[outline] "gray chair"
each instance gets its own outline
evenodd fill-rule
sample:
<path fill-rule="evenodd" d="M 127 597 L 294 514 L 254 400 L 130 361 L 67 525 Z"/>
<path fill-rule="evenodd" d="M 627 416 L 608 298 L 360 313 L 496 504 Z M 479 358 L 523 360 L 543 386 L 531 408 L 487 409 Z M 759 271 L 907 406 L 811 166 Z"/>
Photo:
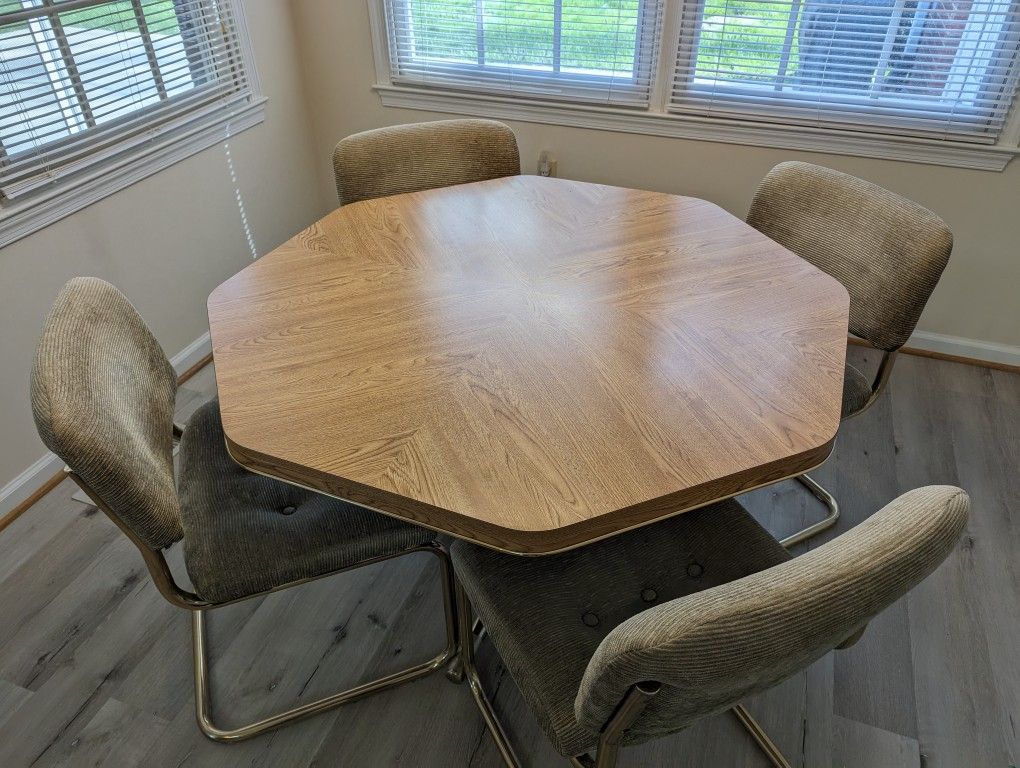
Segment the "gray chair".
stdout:
<path fill-rule="evenodd" d="M 509 127 L 496 121 L 475 119 L 458 119 L 395 126 L 362 132 L 342 139 L 335 148 L 333 160 L 338 195 L 341 205 L 374 198 L 516 175 L 520 175 L 520 157 L 515 135 Z"/>
<path fill-rule="evenodd" d="M 841 172 L 803 162 L 783 162 L 772 169 L 758 187 L 747 217 L 748 224 L 843 283 L 850 296 L 850 332 L 883 353 L 876 376 L 871 379 L 852 365 L 846 364 L 842 404 L 843 420 L 859 415 L 873 404 L 887 385 L 898 349 L 908 340 L 948 261 L 953 245 L 953 235 L 944 221 L 928 209 L 879 186 Z M 839 504 L 832 494 L 806 474 L 796 478 L 830 510 L 824 519 L 782 540 L 783 545 L 791 546 L 826 530 L 839 520 Z"/>
<path fill-rule="evenodd" d="M 619 748 L 681 730 L 700 718 L 731 709 L 776 767 L 787 768 L 787 761 L 739 701 L 782 682 L 832 649 L 856 642 L 869 621 L 933 571 L 951 551 L 965 525 L 969 510 L 968 496 L 958 488 L 934 486 L 908 492 L 847 533 L 795 559 L 733 499 L 562 554 L 525 559 L 457 541 L 451 550 L 458 587 L 461 663 L 490 730 L 508 766 L 519 763 L 491 707 L 475 667 L 469 620 L 472 605 L 515 682 L 557 751 L 575 766 L 614 766 Z"/>
<path fill-rule="evenodd" d="M 232 461 L 226 450 L 217 401 L 205 404 L 182 429 L 172 422 L 177 384 L 176 374 L 150 331 L 125 297 L 110 284 L 95 278 L 75 278 L 61 290 L 48 317 L 36 352 L 31 381 L 32 409 L 39 433 L 46 445 L 66 462 L 69 475 L 137 546 L 160 593 L 172 604 L 192 611 L 197 720 L 204 734 L 217 741 L 236 741 L 443 668 L 457 650 L 448 555 L 431 532 L 340 501 L 247 472 Z M 206 615 L 213 608 L 294 586 L 345 570 L 415 552 L 429 553 L 438 559 L 446 614 L 446 647 L 434 658 L 368 683 L 237 728 L 223 729 L 212 722 Z M 165 550 L 180 541 L 193 591 L 179 586 L 165 559 Z M 180 439 L 180 470 L 175 480 L 172 443 Z"/>

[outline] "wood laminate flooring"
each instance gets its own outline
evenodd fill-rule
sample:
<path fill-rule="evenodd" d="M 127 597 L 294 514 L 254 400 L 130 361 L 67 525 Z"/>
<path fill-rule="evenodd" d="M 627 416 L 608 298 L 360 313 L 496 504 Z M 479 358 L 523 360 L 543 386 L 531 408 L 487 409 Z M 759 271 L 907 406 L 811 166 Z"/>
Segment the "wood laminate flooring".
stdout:
<path fill-rule="evenodd" d="M 777 688 L 746 703 L 795 765 L 811 768 L 1010 768 L 1020 760 L 1020 663 L 1020 586 L 1017 554 L 1020 550 L 1020 375 L 916 357 L 900 357 L 888 391 L 868 413 L 843 425 L 835 453 L 815 475 L 839 497 L 844 512 L 838 526 L 807 547 L 845 531 L 906 489 L 933 483 L 956 483 L 971 492 L 974 513 L 961 543 L 934 575 L 872 623 L 862 641 L 849 650 L 828 655 Z M 103 515 L 70 499 L 75 487 L 65 480 L 0 535 L 0 766 L 261 766 L 397 766 L 499 768 L 500 761 L 466 687 L 451 685 L 440 673 L 244 743 L 223 746 L 204 739 L 194 722 L 188 615 L 160 599 L 132 546 Z M 250 719 L 429 657 L 441 642 L 441 611 L 431 558 L 410 556 L 220 610 L 210 616 L 215 690 L 214 709 L 227 725 Z M 674 736 L 622 751 L 621 766 L 743 768 L 768 765 L 733 718 L 719 715 Z M 486 643 L 482 651 L 483 675 L 519 753 L 530 766 L 562 766 Z M 797 484 L 785 482 L 741 499 L 776 536 L 786 535 L 824 512 Z M 214 392 L 211 367 L 183 386 L 178 403 L 182 418 Z M 875 353 L 852 347 L 849 359 L 862 366 L 875 366 Z"/>

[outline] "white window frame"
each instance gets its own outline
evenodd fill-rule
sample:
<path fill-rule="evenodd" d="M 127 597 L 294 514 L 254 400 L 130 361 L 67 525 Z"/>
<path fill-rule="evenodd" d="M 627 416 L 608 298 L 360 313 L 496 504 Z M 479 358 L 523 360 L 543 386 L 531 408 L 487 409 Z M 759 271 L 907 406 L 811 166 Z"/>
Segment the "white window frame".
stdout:
<path fill-rule="evenodd" d="M 669 111 L 669 102 L 680 51 L 681 28 L 685 9 L 688 14 L 699 0 L 667 0 L 664 9 L 659 59 L 653 71 L 651 99 L 647 110 L 515 96 L 467 92 L 454 88 L 419 87 L 392 80 L 391 63 L 384 0 L 367 0 L 372 32 L 376 83 L 373 87 L 384 106 L 640 134 L 894 160 L 1001 172 L 1014 156 L 1020 155 L 1020 98 L 1015 98 L 1007 121 L 995 145 L 911 135 L 860 132 L 851 129 L 786 122 L 762 122 L 747 118 L 706 117 Z"/>
<path fill-rule="evenodd" d="M 6 246 L 170 166 L 192 156 L 264 121 L 266 98 L 262 92 L 246 21 L 243 0 L 220 0 L 231 4 L 239 55 L 245 71 L 249 98 L 226 108 L 213 108 L 198 110 L 177 120 L 163 121 L 157 118 L 151 129 L 130 139 L 96 151 L 79 170 L 38 191 L 10 200 L 0 200 L 0 247 Z"/>
<path fill-rule="evenodd" d="M 642 73 L 647 72 L 653 83 L 655 62 L 658 53 L 655 37 L 657 11 L 646 6 L 655 4 L 659 0 L 646 0 L 639 9 L 636 36 L 633 74 L 627 80 L 615 74 L 585 73 L 560 69 L 560 48 L 555 36 L 563 32 L 559 21 L 562 15 L 562 0 L 554 0 L 552 68 L 485 62 L 485 33 L 479 30 L 479 61 L 473 64 L 466 62 L 433 63 L 428 66 L 439 76 L 446 75 L 451 81 L 445 86 L 451 90 L 486 93 L 485 82 L 492 83 L 491 93 L 506 90 L 503 86 L 509 76 L 516 74 L 525 75 L 535 83 L 527 89 L 535 97 L 598 102 L 600 97 L 593 97 L 592 93 L 602 90 L 633 94 L 639 99 L 648 88 L 641 83 Z M 423 77 L 413 73 L 399 74 L 401 62 L 394 49 L 390 28 L 386 28 L 387 54 L 390 60 L 390 72 L 398 72 L 397 76 L 392 78 L 392 83 L 408 85 L 424 84 Z M 414 0 L 392 0 L 391 4 L 399 14 L 408 14 L 406 4 Z M 385 0 L 381 0 L 385 16 Z"/>
<path fill-rule="evenodd" d="M 973 135 L 958 134 L 951 137 L 953 141 L 993 144 L 996 140 L 979 130 L 992 118 L 988 112 L 932 98 L 929 105 L 930 119 L 920 118 L 917 100 L 900 100 L 888 94 L 877 103 L 875 99 L 883 83 L 874 83 L 868 94 L 825 92 L 821 106 L 825 114 L 821 119 L 805 115 L 817 111 L 820 100 L 810 91 L 782 90 L 775 83 L 738 83 L 724 80 L 720 82 L 695 77 L 696 46 L 683 48 L 677 59 L 685 68 L 685 92 L 709 99 L 714 92 L 724 97 L 712 105 L 713 112 L 720 115 L 779 120 L 792 124 L 819 124 L 853 130 L 858 126 L 868 126 L 881 133 L 941 139 L 945 133 L 945 118 L 951 116 L 956 123 L 974 125 Z M 979 88 L 995 90 L 1008 87 L 1008 76 L 999 76 L 979 86 L 967 81 L 965 70 L 970 66 L 954 60 L 949 75 L 959 95 L 966 89 L 975 97 Z M 962 36 L 973 44 L 985 35 L 983 15 L 971 13 Z M 788 20 L 780 69 L 785 72 L 790 57 L 796 22 L 795 17 Z M 701 29 L 705 0 L 692 0 L 684 10 L 692 14 L 691 24 Z M 893 51 L 894 35 L 891 28 L 886 33 L 878 71 L 882 71 Z M 992 57 L 1008 18 L 1003 13 L 1000 25 L 992 34 L 995 42 L 981 46 Z M 894 27 L 905 12 L 906 0 L 896 0 L 891 22 Z M 666 107 L 673 112 L 697 112 L 697 108 L 671 104 Z M 762 100 L 762 94 L 774 94 L 774 99 Z M 787 77 L 781 73 L 778 79 L 781 84 Z"/>

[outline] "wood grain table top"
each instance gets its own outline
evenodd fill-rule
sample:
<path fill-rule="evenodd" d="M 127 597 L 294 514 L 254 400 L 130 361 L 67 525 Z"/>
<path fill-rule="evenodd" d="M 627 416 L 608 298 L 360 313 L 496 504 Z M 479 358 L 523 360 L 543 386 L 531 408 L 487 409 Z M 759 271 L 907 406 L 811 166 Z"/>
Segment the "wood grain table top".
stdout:
<path fill-rule="evenodd" d="M 366 201 L 340 208 L 224 282 L 209 297 L 208 308 L 221 410 L 228 448 L 240 465 L 501 550 L 533 555 L 565 550 L 809 470 L 828 457 L 839 425 L 849 306 L 846 290 L 833 279 L 715 205 L 703 200 L 571 181 L 521 176 Z"/>

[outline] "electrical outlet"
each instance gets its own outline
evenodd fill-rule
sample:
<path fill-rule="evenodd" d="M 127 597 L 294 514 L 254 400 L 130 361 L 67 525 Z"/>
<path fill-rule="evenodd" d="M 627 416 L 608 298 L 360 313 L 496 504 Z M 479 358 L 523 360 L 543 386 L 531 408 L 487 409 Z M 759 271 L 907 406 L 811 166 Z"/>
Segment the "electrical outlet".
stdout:
<path fill-rule="evenodd" d="M 551 158 L 548 151 L 542 151 L 538 163 L 538 175 L 545 177 L 555 177 L 557 174 L 557 161 Z"/>

